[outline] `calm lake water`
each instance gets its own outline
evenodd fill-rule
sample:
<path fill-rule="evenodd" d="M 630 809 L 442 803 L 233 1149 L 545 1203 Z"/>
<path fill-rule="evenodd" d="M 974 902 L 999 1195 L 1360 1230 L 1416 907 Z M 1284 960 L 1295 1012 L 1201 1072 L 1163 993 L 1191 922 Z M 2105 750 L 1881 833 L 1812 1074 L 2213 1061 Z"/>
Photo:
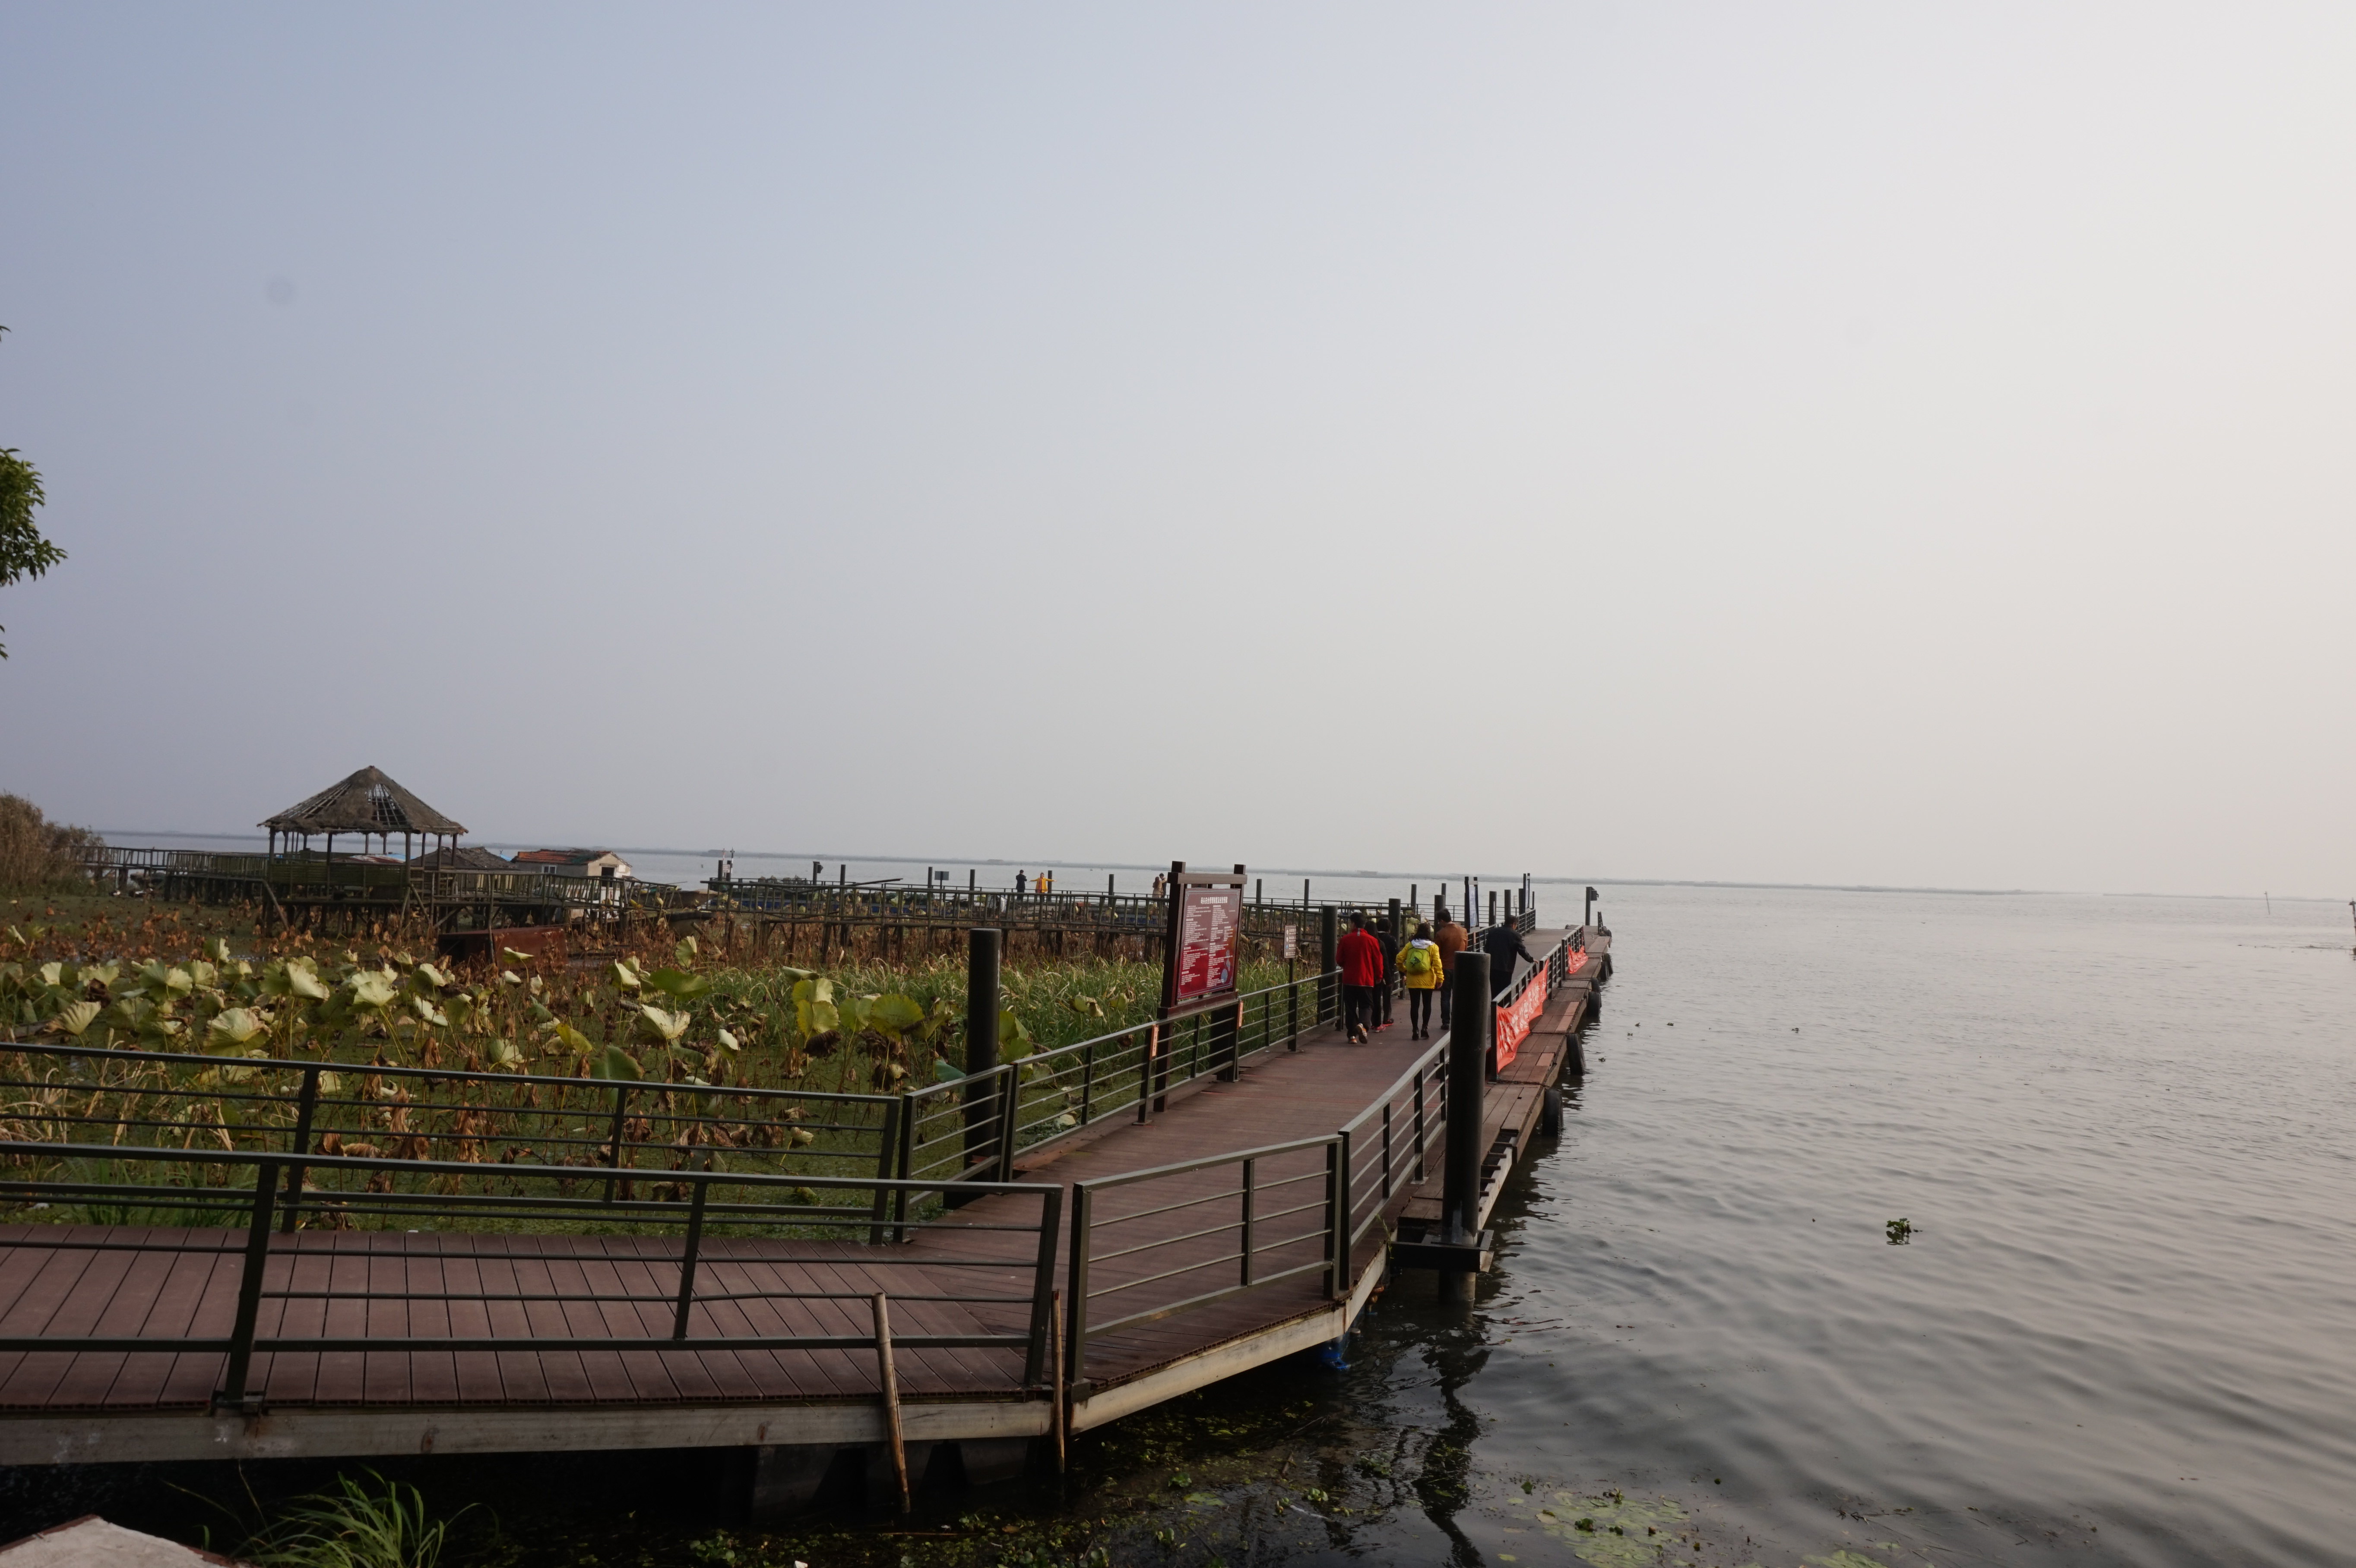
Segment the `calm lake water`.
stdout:
<path fill-rule="evenodd" d="M 1472 1311 L 1439 1306 L 1430 1275 L 1401 1275 L 1353 1338 L 1345 1371 L 1302 1356 L 1085 1440 L 1069 1503 L 1048 1507 L 1010 1489 L 932 1505 L 937 1528 L 974 1509 L 1063 1531 L 1055 1562 L 1096 1543 L 1119 1563 L 2049 1563 L 2170 1564 L 2356 1563 L 2356 964 L 2345 904 L 2060 895 L 1976 896 L 1607 887 L 1617 966 L 1560 1140 L 1530 1162 L 1500 1211 L 1502 1258 Z M 620 1456 L 566 1460 L 573 1520 L 597 1549 L 547 1539 L 546 1562 L 705 1563 L 697 1520 L 641 1510 L 661 1468 Z M 813 1562 L 983 1563 L 969 1518 L 963 1541 L 888 1537 L 871 1528 L 787 1532 L 769 1545 Z M 430 1489 L 503 1472 L 474 1462 L 412 1471 Z"/>
<path fill-rule="evenodd" d="M 1611 888 L 1616 967 L 1563 1139 L 1534 1162 L 1503 1214 L 1505 1252 L 1469 1319 L 1436 1306 L 1428 1275 L 1401 1275 L 1358 1339 L 1348 1372 L 1273 1371 L 1260 1398 L 1312 1397 L 1322 1375 L 1334 1408 L 1323 1473 L 1351 1485 L 1365 1512 L 1314 1529 L 1294 1510 L 1258 1545 L 1258 1561 L 1826 1562 L 2329 1563 L 2356 1561 L 2356 977 L 2346 905 L 2187 899 L 1881 894 Z"/>

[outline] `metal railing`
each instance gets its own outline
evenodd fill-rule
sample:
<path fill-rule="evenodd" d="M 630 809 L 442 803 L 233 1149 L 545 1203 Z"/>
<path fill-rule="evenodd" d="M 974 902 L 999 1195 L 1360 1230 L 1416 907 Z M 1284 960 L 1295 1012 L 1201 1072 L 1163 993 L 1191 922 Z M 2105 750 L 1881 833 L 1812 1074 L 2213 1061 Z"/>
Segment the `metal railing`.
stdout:
<path fill-rule="evenodd" d="M 470 1173 L 468 1185 L 495 1185 L 514 1171 L 546 1168 L 626 1198 L 634 1181 L 663 1181 L 695 1168 L 798 1177 L 805 1173 L 889 1178 L 895 1174 L 899 1095 L 599 1079 L 0 1042 L 0 1134 L 12 1149 L 0 1169 L 41 1162 L 39 1151 L 80 1144 L 116 1148 L 286 1155 L 294 1163 L 280 1212 L 290 1232 L 308 1207 L 320 1212 L 315 1222 L 349 1223 L 337 1191 L 303 1185 L 342 1155 L 398 1160 L 386 1179 L 396 1188 L 420 1185 L 421 1162 L 439 1160 Z"/>
<path fill-rule="evenodd" d="M 1344 1139 L 1336 1134 L 1180 1162 L 1075 1184 L 1066 1301 L 1069 1381 L 1086 1384 L 1090 1341 L 1313 1273 L 1323 1275 L 1323 1295 L 1330 1301 L 1346 1293 L 1348 1190 Z M 1122 1204 L 1112 1195 L 1136 1193 L 1136 1200 Z M 1119 1298 L 1114 1316 L 1101 1314 Z"/>
<path fill-rule="evenodd" d="M 372 1175 L 394 1172 L 465 1180 L 479 1169 L 462 1163 L 98 1146 L 66 1146 L 68 1169 L 41 1178 L 0 1177 L 0 1199 L 109 1209 L 119 1216 L 103 1231 L 36 1225 L 0 1239 L 0 1257 L 16 1251 L 242 1257 L 230 1321 L 201 1297 L 169 1332 L 99 1332 L 99 1316 L 79 1329 L 59 1302 L 40 1333 L 0 1336 L 0 1352 L 223 1353 L 215 1403 L 251 1408 L 264 1392 L 253 1379 L 255 1356 L 347 1351 L 838 1350 L 873 1347 L 876 1336 L 794 1330 L 779 1307 L 807 1300 L 868 1299 L 873 1293 L 763 1284 L 762 1264 L 841 1261 L 837 1236 L 866 1232 L 900 1183 L 866 1179 L 676 1171 L 668 1198 L 612 1200 L 571 1195 L 554 1172 L 518 1167 L 506 1173 L 508 1190 L 433 1194 L 377 1190 Z M 1033 1222 L 910 1221 L 908 1230 L 958 1232 L 956 1249 L 862 1253 L 861 1270 L 920 1270 L 898 1303 L 951 1305 L 1001 1323 L 983 1331 L 894 1333 L 897 1347 L 998 1349 L 1023 1354 L 1019 1388 L 1038 1384 L 1045 1369 L 1062 1197 L 1060 1187 L 980 1183 L 958 1188 L 960 1197 L 1009 1196 L 1038 1204 Z M 369 1220 L 455 1220 L 463 1230 L 433 1230 L 431 1242 L 353 1246 L 366 1238 L 274 1234 L 281 1192 L 303 1174 L 326 1169 L 355 1178 L 342 1201 Z M 442 1315 L 445 1333 L 386 1335 L 337 1331 L 337 1308 L 360 1304 L 366 1323 L 380 1304 L 420 1305 Z M 939 1270 L 1003 1271 L 1028 1269 L 1029 1293 L 940 1288 Z M 618 1255 L 599 1243 L 601 1230 L 678 1239 L 671 1247 L 640 1245 Z M 573 1305 L 589 1307 L 605 1333 L 549 1332 Z M 204 1183 L 125 1177 L 170 1165 L 202 1168 Z M 0 1162 L 56 1155 L 59 1146 L 0 1142 Z M 398 1258 L 403 1268 L 360 1268 L 357 1285 L 333 1265 L 355 1258 Z M 644 1331 L 614 1333 L 612 1307 L 627 1307 Z M 407 1288 L 400 1284 L 424 1273 L 429 1285 L 444 1287 L 455 1271 L 474 1288 Z M 126 1232 L 153 1215 L 170 1215 L 166 1226 Z M 421 1271 L 421 1258 L 461 1266 Z M 546 1244 L 552 1239 L 579 1241 L 572 1251 Z M 509 1244 L 530 1232 L 537 1245 Z"/>
<path fill-rule="evenodd" d="M 997 1179 L 1009 1179 L 1018 1153 L 1116 1116 L 1143 1116 L 1172 1091 L 1209 1076 L 1233 1073 L 1244 1061 L 1279 1048 L 1296 1049 L 1301 1037 L 1333 1019 L 1330 1003 L 1320 1003 L 1331 973 L 1301 976 L 1172 1019 L 1151 1020 L 907 1093 L 899 1124 L 899 1174 L 911 1179 L 994 1172 Z"/>

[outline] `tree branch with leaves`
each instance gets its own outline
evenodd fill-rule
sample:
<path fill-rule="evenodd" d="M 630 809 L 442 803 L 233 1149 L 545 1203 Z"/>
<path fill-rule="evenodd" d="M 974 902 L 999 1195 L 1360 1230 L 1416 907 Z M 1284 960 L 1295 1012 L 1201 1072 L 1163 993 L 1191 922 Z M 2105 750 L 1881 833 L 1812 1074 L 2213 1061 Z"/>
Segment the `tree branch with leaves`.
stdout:
<path fill-rule="evenodd" d="M 35 524 L 34 514 L 45 499 L 38 471 L 13 448 L 0 448 L 0 588 L 27 578 L 37 579 L 66 558 L 65 552 L 42 537 Z M 0 645 L 0 658 L 7 657 L 5 645 Z"/>

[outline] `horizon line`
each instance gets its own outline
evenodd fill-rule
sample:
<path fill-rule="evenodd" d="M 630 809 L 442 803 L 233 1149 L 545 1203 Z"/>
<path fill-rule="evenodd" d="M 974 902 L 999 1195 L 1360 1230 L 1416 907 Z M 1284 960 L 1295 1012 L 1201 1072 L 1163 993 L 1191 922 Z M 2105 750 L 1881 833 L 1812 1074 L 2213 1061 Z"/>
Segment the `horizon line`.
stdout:
<path fill-rule="evenodd" d="M 1965 888 L 1913 885 L 1740 880 L 1701 878 L 1646 878 L 1531 873 L 1533 882 L 1602 886 L 1719 888 L 1739 890 L 1835 891 L 1862 893 L 1914 893 L 1981 897 L 2022 896 L 2085 896 L 2155 898 L 2211 898 L 2246 900 L 2252 895 L 2223 893 L 2118 892 L 2097 890 Z M 680 858 L 791 860 L 812 859 L 941 867 L 946 864 L 1027 868 L 1033 861 L 1001 857 L 942 859 L 903 855 L 737 851 L 641 846 L 613 846 L 609 852 L 626 855 L 661 855 Z M 1276 866 L 1260 868 L 1257 874 L 1394 879 L 1435 878 L 1443 886 L 1462 879 L 1464 874 Z M 268 842 L 266 834 L 148 829 L 138 830 L 96 829 L 102 837 L 209 838 Z M 1067 858 L 1036 861 L 1041 870 L 1053 870 L 1060 865 L 1160 873 L 1167 865 Z M 2286 901 L 2347 902 L 2334 896 L 2286 893 Z M 484 847 L 539 848 L 524 841 L 484 837 Z M 2255 896 L 2269 901 L 2268 891 Z"/>

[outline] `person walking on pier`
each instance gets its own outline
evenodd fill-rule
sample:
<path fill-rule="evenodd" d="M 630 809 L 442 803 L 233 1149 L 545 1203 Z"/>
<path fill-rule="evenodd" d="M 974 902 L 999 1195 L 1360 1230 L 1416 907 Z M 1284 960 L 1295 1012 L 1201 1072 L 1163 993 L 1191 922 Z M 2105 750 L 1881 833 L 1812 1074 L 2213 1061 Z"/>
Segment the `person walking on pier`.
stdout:
<path fill-rule="evenodd" d="M 1451 1028 L 1452 997 L 1452 974 L 1456 957 L 1470 943 L 1469 934 L 1463 926 L 1453 920 L 1443 906 L 1437 910 L 1437 926 L 1431 935 L 1441 959 L 1440 997 L 1441 1028 Z"/>
<path fill-rule="evenodd" d="M 1377 916 L 1372 926 L 1384 955 L 1384 970 L 1379 995 L 1377 1029 L 1387 1029 L 1393 1022 L 1393 997 L 1398 986 L 1397 958 L 1399 948 L 1399 940 L 1387 916 Z"/>
<path fill-rule="evenodd" d="M 1483 936 L 1481 945 L 1489 957 L 1495 994 L 1502 995 L 1509 986 L 1515 973 L 1515 959 L 1535 965 L 1537 961 L 1527 949 L 1519 932 L 1508 922 L 1493 927 Z"/>
<path fill-rule="evenodd" d="M 1352 1044 L 1365 1044 L 1379 1015 L 1379 991 L 1385 979 L 1385 956 L 1380 944 L 1366 929 L 1366 918 L 1363 912 L 1354 912 L 1350 918 L 1351 930 L 1336 944 L 1336 958 L 1342 972 L 1345 1035 Z"/>
<path fill-rule="evenodd" d="M 1447 965 L 1437 944 L 1429 936 L 1418 933 L 1398 953 L 1398 966 L 1407 990 L 1410 1015 L 1411 1039 L 1430 1040 L 1433 994 L 1443 987 Z"/>

